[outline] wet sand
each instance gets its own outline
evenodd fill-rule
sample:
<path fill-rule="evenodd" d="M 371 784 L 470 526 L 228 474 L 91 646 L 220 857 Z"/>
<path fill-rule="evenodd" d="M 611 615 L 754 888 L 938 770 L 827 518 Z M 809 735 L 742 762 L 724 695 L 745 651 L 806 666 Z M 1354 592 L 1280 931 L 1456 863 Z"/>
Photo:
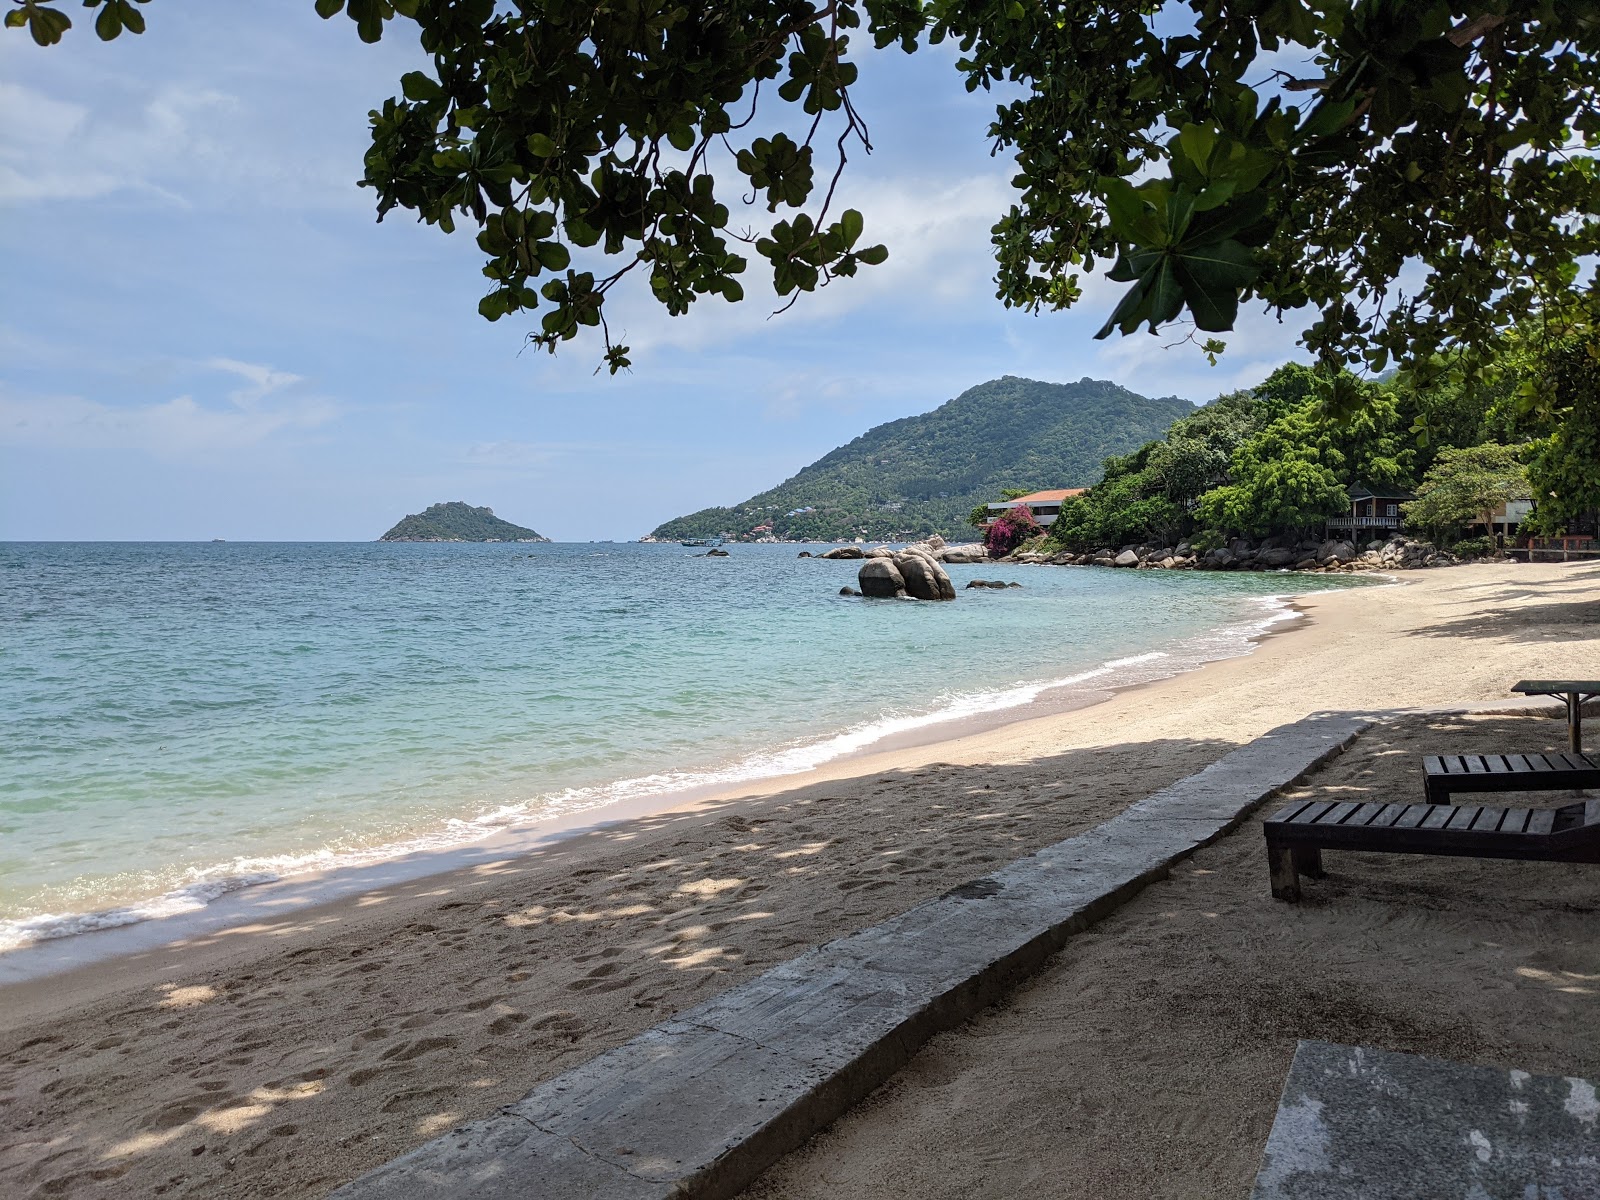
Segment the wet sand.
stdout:
<path fill-rule="evenodd" d="M 1271 727 L 1321 709 L 1378 709 L 1503 699 L 1514 680 L 1562 667 L 1600 676 L 1600 569 L 1541 565 L 1465 567 L 1404 575 L 1402 586 L 1313 595 L 1302 603 L 1309 616 L 1248 656 L 1116 695 L 1103 703 L 932 744 L 904 747 L 709 798 L 502 859 L 284 914 L 0 991 L 0 1193 L 22 1196 L 314 1196 L 741 980 L 818 943 L 876 922 L 1036 848 L 1083 830 Z M 1254 886 L 1259 869 L 1246 855 L 1236 873 Z M 1521 718 L 1559 739 L 1556 722 Z"/>

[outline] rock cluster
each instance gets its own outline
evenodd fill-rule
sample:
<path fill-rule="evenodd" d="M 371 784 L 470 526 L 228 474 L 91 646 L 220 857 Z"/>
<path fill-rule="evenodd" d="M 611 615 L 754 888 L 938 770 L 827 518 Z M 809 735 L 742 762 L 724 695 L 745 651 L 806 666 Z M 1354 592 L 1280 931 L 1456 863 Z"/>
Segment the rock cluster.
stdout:
<path fill-rule="evenodd" d="M 1174 546 L 1126 546 L 1118 550 L 1106 548 L 1083 554 L 1064 552 L 1056 554 L 1026 553 L 1012 555 L 1003 561 L 1107 566 L 1137 569 L 1251 570 L 1290 569 L 1301 571 L 1341 572 L 1414 569 L 1455 564 L 1458 560 L 1428 543 L 1397 536 L 1387 541 L 1372 541 L 1361 550 L 1348 541 L 1330 540 L 1320 542 L 1270 538 L 1255 545 L 1243 538 L 1203 552 L 1185 542 Z"/>
<path fill-rule="evenodd" d="M 858 582 L 863 596 L 883 598 L 911 598 L 921 600 L 953 600 L 956 596 L 954 586 L 948 575 L 925 543 L 896 552 L 872 553 L 863 564 L 858 574 Z"/>
<path fill-rule="evenodd" d="M 1022 586 L 1020 583 L 995 580 L 991 581 L 975 579 L 968 582 L 965 586 L 968 589 L 980 588 L 995 589 L 1018 588 Z"/>
<path fill-rule="evenodd" d="M 980 563 L 988 560 L 988 554 L 981 544 L 948 545 L 942 537 L 936 535 L 911 547 L 926 554 L 936 562 L 965 564 Z M 808 551 L 801 551 L 798 557 L 838 560 L 842 559 L 855 560 L 871 558 L 893 558 L 897 553 L 883 545 L 867 548 L 857 545 L 837 546 L 815 555 Z"/>

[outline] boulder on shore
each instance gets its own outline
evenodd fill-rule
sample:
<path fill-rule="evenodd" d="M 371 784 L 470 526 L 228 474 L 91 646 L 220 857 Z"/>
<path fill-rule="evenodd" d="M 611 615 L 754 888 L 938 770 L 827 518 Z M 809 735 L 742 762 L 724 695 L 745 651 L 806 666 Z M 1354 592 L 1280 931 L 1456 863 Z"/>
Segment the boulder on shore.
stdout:
<path fill-rule="evenodd" d="M 1125 549 L 1114 558 L 1113 565 L 1117 567 L 1136 567 L 1139 562 L 1139 555 L 1134 549 Z"/>
<path fill-rule="evenodd" d="M 987 551 L 980 545 L 967 545 L 963 546 L 946 546 L 935 555 L 938 560 L 948 564 L 973 564 L 987 561 L 988 557 Z"/>

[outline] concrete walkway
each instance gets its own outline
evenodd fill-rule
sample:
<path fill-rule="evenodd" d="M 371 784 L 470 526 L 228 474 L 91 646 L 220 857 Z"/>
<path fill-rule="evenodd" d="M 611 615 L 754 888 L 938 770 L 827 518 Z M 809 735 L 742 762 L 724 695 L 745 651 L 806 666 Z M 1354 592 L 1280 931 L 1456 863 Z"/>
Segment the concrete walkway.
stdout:
<path fill-rule="evenodd" d="M 677 1200 L 734 1197 L 769 1165 L 827 1125 L 896 1072 L 929 1038 L 964 1021 L 1040 968 L 1073 935 L 1106 915 L 1181 859 L 1236 827 L 1253 808 L 1347 746 L 1371 721 L 1348 714 L 1321 714 L 1274 730 L 1082 835 L 1067 839 L 884 922 L 809 951 L 536 1088 L 516 1104 L 426 1144 L 334 1192 L 338 1200 L 579 1200 Z"/>

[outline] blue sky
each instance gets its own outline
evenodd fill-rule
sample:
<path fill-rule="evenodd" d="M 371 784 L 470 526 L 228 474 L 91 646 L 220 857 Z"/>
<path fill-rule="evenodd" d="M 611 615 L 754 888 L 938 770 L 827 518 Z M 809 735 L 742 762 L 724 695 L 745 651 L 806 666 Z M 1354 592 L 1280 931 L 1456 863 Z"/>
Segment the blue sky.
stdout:
<path fill-rule="evenodd" d="M 521 349 L 526 320 L 482 321 L 475 304 L 487 287 L 470 233 L 446 236 L 398 212 L 375 224 L 371 192 L 357 188 L 368 110 L 398 91 L 399 74 L 426 64 L 400 21 L 377 47 L 360 44 L 348 20 L 319 21 L 308 0 L 269 5 L 151 5 L 147 35 L 99 44 L 82 15 L 62 45 L 42 50 L 13 30 L 0 38 L 0 478 L 0 539 L 372 539 L 401 516 L 439 500 L 465 499 L 561 540 L 636 537 L 675 514 L 745 499 L 877 423 L 930 409 L 973 385 L 1007 373 L 1054 381 L 1107 377 L 1143 393 L 1203 399 L 1256 381 L 1295 353 L 1295 330 L 1254 314 L 1244 319 L 1219 367 L 1168 337 L 1092 341 L 1121 288 L 1096 280 L 1073 312 L 1035 316 L 1006 311 L 994 298 L 988 228 L 1010 202 L 1009 171 L 983 138 L 995 99 L 964 92 L 949 50 L 866 55 L 855 97 L 873 132 L 874 156 L 854 155 L 841 192 L 892 257 L 774 317 L 750 270 L 744 305 L 704 300 L 688 318 L 671 319 L 635 293 L 616 297 L 611 325 L 634 349 L 632 374 L 596 375 L 598 341 L 569 342 L 556 358 Z"/>

